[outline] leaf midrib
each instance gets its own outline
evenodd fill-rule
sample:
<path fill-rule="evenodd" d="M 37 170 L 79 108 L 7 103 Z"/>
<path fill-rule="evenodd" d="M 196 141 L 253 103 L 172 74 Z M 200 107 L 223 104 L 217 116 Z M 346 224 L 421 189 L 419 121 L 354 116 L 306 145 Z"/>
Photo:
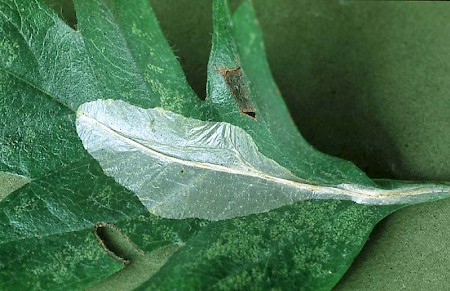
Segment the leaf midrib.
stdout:
<path fill-rule="evenodd" d="M 132 146 L 137 148 L 146 153 L 165 161 L 172 162 L 199 169 L 215 171 L 260 179 L 301 190 L 308 191 L 315 193 L 325 193 L 331 195 L 355 198 L 379 199 L 381 204 L 389 204 L 383 203 L 383 199 L 396 196 L 400 197 L 417 196 L 426 194 L 439 193 L 449 189 L 440 188 L 438 187 L 434 188 L 420 185 L 402 189 L 388 189 L 388 190 L 367 186 L 363 187 L 357 184 L 342 184 L 334 186 L 320 185 L 282 178 L 270 175 L 252 167 L 247 163 L 243 163 L 249 166 L 250 171 L 245 171 L 238 169 L 230 168 L 220 165 L 210 163 L 193 161 L 171 156 L 151 148 L 133 139 L 123 135 L 119 132 L 111 128 L 98 120 L 87 115 L 79 111 L 77 113 L 77 119 L 83 119 L 90 123 L 96 124 L 108 133 L 119 139 L 124 141 Z M 331 196 L 327 199 L 336 199 L 336 197 Z M 235 152 L 239 155 L 239 152 Z"/>

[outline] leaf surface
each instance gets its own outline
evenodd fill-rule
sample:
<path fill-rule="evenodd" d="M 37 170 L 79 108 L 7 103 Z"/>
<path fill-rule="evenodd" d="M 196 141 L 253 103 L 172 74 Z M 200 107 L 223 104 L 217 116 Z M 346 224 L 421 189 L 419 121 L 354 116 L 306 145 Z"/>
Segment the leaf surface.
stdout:
<path fill-rule="evenodd" d="M 173 254 L 169 251 L 160 270 L 154 268 L 141 287 L 152 289 L 278 288 L 329 289 L 338 281 L 361 248 L 374 224 L 401 205 L 364 205 L 342 200 L 302 200 L 326 195 L 326 190 L 341 187 L 340 191 L 349 198 L 353 189 L 341 185 L 357 185 L 358 189 L 377 189 L 383 193 L 395 193 L 395 197 L 411 197 L 411 187 L 446 192 L 446 185 L 413 186 L 390 182 L 379 186 L 348 162 L 324 155 L 307 144 L 295 127 L 270 74 L 261 37 L 250 2 L 244 2 L 232 18 L 225 0 L 214 1 L 214 27 L 213 44 L 208 70 L 207 100 L 203 102 L 192 92 L 146 0 L 130 1 L 112 0 L 74 1 L 78 19 L 78 31 L 71 29 L 41 1 L 0 1 L 0 172 L 29 177 L 30 181 L 0 201 L 0 289 L 82 289 L 103 280 L 123 268 L 125 259 L 117 256 L 99 231 L 104 224 L 114 226 L 139 252 L 152 255 L 171 245 L 181 246 Z M 318 188 L 318 195 L 302 194 L 296 203 L 280 180 Z M 216 177 L 209 181 L 203 192 L 198 190 L 198 181 L 205 172 Z M 162 197 L 160 209 L 149 207 L 145 200 L 155 200 L 155 193 Z M 101 104 L 103 112 L 128 110 L 130 114 L 94 115 Z M 162 158 L 174 162 L 161 171 L 153 170 Z M 159 139 L 142 137 L 153 129 L 162 133 Z M 182 194 L 187 184 L 197 186 L 190 189 L 185 201 Z M 179 178 L 182 167 L 190 167 L 185 178 Z M 260 203 L 249 194 L 253 189 L 264 202 Z M 159 188 L 159 192 L 144 194 L 139 191 Z M 195 148 L 186 156 L 186 142 Z M 201 138 L 194 140 L 191 129 Z M 142 180 L 141 174 L 155 177 Z M 400 200 L 405 204 L 419 201 Z M 95 101 L 100 99 L 121 101 Z"/>

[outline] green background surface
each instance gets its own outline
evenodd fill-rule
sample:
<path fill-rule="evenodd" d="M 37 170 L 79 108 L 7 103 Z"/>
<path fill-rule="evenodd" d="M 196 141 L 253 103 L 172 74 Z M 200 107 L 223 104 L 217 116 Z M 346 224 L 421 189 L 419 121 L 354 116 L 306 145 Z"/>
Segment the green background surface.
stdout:
<path fill-rule="evenodd" d="M 321 151 L 353 161 L 373 178 L 389 178 L 413 180 L 450 181 L 450 117 L 450 35 L 450 9 L 447 3 L 316 1 L 285 0 L 281 1 L 255 0 L 254 4 L 264 33 L 267 52 L 274 76 L 296 123 L 307 140 Z M 367 290 L 402 289 L 444 289 L 450 280 L 450 239 L 449 224 L 450 199 L 406 208 L 385 219 L 375 230 L 353 266 L 336 289 L 340 290 L 361 289 Z M 164 30 L 180 61 L 194 90 L 201 96 L 205 95 L 206 72 L 212 27 L 211 0 L 150 0 Z M 68 16 L 71 12 L 70 5 L 63 10 Z M 234 8 L 239 1 L 232 1 Z"/>

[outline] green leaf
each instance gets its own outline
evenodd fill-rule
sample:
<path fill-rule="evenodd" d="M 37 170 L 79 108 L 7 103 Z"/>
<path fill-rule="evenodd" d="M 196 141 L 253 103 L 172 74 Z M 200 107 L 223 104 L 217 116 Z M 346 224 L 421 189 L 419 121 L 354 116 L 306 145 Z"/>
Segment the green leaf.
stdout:
<path fill-rule="evenodd" d="M 154 15 L 147 1 L 134 1 L 132 8 L 127 1 L 74 1 L 78 20 L 78 28 L 83 38 L 87 53 L 90 58 L 92 70 L 101 91 L 101 97 L 126 100 L 132 103 L 146 107 L 161 106 L 176 112 L 197 116 L 201 113 L 196 109 L 200 106 L 200 101 L 186 82 L 182 70 L 161 31 Z"/>
<path fill-rule="evenodd" d="M 208 69 L 207 100 L 202 101 L 192 92 L 146 0 L 133 1 L 113 0 L 74 1 L 78 20 L 77 31 L 70 28 L 40 0 L 25 2 L 0 0 L 0 116 L 0 171 L 11 177 L 21 175 L 32 179 L 0 201 L 0 289 L 81 289 L 95 284 L 114 274 L 121 274 L 139 261 L 115 246 L 115 240 L 124 240 L 138 253 L 156 262 L 133 286 L 145 289 L 280 288 L 331 289 L 347 269 L 361 248 L 374 225 L 385 216 L 405 204 L 448 196 L 447 185 L 413 185 L 390 181 L 376 184 L 350 163 L 318 152 L 304 140 L 291 120 L 268 67 L 261 36 L 252 7 L 246 0 L 231 18 L 226 0 L 214 0 L 214 36 Z M 368 202 L 354 197 L 369 194 L 379 198 L 387 193 L 393 195 L 395 205 L 364 205 L 335 198 L 350 198 L 358 202 Z M 200 135 L 212 134 L 220 146 L 207 144 L 208 139 L 201 138 L 188 146 L 193 128 Z M 159 162 L 156 156 L 176 163 L 167 167 L 167 172 L 154 170 Z M 281 182 L 291 185 L 299 199 L 279 199 L 290 192 Z M 200 192 L 197 184 L 205 173 L 213 177 Z M 182 163 L 190 165 L 188 178 L 181 178 L 179 171 Z M 146 201 L 154 202 L 156 192 L 160 196 L 157 207 L 149 206 Z M 189 183 L 195 186 L 186 198 L 182 195 Z M 104 228 L 114 229 L 116 239 L 104 233 Z M 224 150 L 232 144 L 234 149 L 228 159 Z M 227 140 L 229 132 L 235 133 L 236 140 Z M 232 176 L 233 158 L 238 162 Z M 427 196 L 416 196 L 418 189 Z M 148 192 L 149 187 L 161 190 Z M 426 197 L 418 200 L 407 197 Z M 148 179 L 144 175 L 157 175 Z"/>

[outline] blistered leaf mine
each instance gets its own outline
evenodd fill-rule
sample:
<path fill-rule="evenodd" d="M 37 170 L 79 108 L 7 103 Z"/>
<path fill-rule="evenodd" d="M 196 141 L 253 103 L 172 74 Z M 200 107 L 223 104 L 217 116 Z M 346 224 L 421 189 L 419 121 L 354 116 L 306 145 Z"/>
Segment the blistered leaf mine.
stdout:
<path fill-rule="evenodd" d="M 167 218 L 199 218 L 211 220 L 220 220 L 264 212 L 303 200 L 320 199 L 339 199 L 352 200 L 358 203 L 379 205 L 416 203 L 448 196 L 450 187 L 443 185 L 406 185 L 402 187 L 387 190 L 355 184 L 324 185 L 314 184 L 301 177 L 297 177 L 274 161 L 260 153 L 251 136 L 241 128 L 225 122 L 209 122 L 186 117 L 160 108 L 144 109 L 129 104 L 123 101 L 105 100 L 98 100 L 81 105 L 77 113 L 77 131 L 87 151 L 99 161 L 105 173 L 136 194 L 145 207 L 153 214 Z"/>

